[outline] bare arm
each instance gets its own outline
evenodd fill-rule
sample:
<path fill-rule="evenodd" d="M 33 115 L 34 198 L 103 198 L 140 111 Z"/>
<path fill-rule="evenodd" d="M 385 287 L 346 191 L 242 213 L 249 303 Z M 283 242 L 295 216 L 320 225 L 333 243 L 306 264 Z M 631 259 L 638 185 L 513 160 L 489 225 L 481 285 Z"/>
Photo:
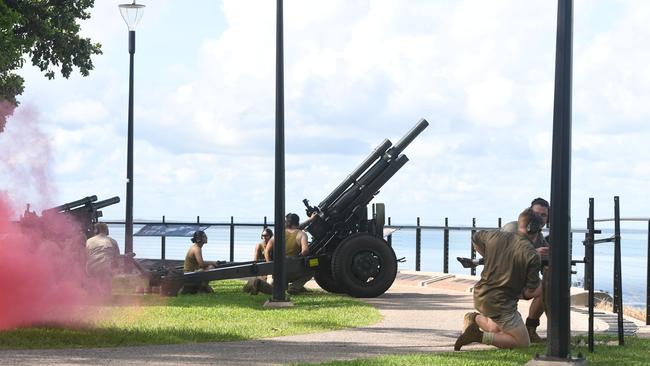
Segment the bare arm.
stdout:
<path fill-rule="evenodd" d="M 275 238 L 275 236 L 274 235 L 268 242 L 264 251 L 264 256 L 266 261 L 269 262 L 271 259 L 271 252 L 273 249 L 274 242 Z"/>
<path fill-rule="evenodd" d="M 315 216 L 319 215 L 315 212 L 313 212 L 307 219 L 307 220 L 299 225 L 298 229 L 302 230 L 310 224 L 308 223 L 311 223 L 315 217 Z"/>
<path fill-rule="evenodd" d="M 309 250 L 307 240 L 307 236 L 304 232 L 300 232 L 300 240 L 301 250 L 300 254 L 301 256 L 305 256 L 307 255 Z"/>
<path fill-rule="evenodd" d="M 262 249 L 262 255 L 264 255 L 265 248 L 265 244 L 262 242 L 260 242 L 256 244 L 255 245 L 254 247 L 253 260 L 259 260 L 258 257 L 258 253 L 260 249 L 260 245 Z"/>

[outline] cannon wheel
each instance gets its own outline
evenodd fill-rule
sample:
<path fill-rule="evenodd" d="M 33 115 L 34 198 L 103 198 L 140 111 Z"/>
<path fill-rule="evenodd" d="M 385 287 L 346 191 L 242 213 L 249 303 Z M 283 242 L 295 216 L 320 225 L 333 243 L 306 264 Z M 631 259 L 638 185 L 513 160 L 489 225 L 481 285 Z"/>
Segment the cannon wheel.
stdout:
<path fill-rule="evenodd" d="M 314 279 L 321 288 L 327 292 L 340 294 L 341 293 L 346 293 L 345 289 L 341 283 L 336 281 L 333 276 L 331 270 L 331 265 L 327 264 L 317 270 L 314 275 Z"/>
<path fill-rule="evenodd" d="M 177 296 L 184 284 L 183 273 L 175 270 L 170 270 L 166 275 L 162 277 L 160 285 L 160 293 L 162 296 L 173 297 Z"/>
<path fill-rule="evenodd" d="M 394 251 L 383 239 L 367 234 L 358 234 L 352 236 L 341 243 L 335 251 L 332 260 L 332 270 L 335 280 L 343 285 L 349 295 L 355 297 L 376 297 L 384 293 L 393 284 L 397 271 L 397 263 Z"/>

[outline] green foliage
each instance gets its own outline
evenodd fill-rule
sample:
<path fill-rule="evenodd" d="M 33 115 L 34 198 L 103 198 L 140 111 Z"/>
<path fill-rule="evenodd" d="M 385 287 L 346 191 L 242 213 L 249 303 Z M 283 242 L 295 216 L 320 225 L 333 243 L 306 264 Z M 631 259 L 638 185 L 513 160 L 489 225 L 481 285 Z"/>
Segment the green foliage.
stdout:
<path fill-rule="evenodd" d="M 23 66 L 27 54 L 32 64 L 40 69 L 50 79 L 54 78 L 56 69 L 67 79 L 76 66 L 84 77 L 94 68 L 91 58 L 92 55 L 101 54 L 101 45 L 79 35 L 80 27 L 76 20 L 89 19 L 90 13 L 86 10 L 94 5 L 94 0 L 5 0 L 0 3 L 0 72 L 0 100 L 7 100 L 15 105 L 19 104 L 16 97 L 23 92 L 24 79 L 13 72 Z"/>
<path fill-rule="evenodd" d="M 183 295 L 175 298 L 163 298 L 156 295 L 139 295 L 140 306 L 115 306 L 96 309 L 99 315 L 95 324 L 88 324 L 71 328 L 55 327 L 29 328 L 0 332 L 0 348 L 10 349 L 23 348 L 102 347 L 178 343 L 245 340 L 276 336 L 324 331 L 365 325 L 377 322 L 381 317 L 376 309 L 353 298 L 316 291 L 291 297 L 295 307 L 286 309 L 264 309 L 263 304 L 268 299 L 267 295 L 252 296 L 241 291 L 243 281 L 212 281 L 216 294 Z M 124 302 L 124 298 L 115 298 L 115 302 Z"/>
<path fill-rule="evenodd" d="M 495 349 L 491 350 L 454 352 L 387 356 L 346 361 L 339 361 L 317 364 L 332 366 L 378 366 L 407 365 L 471 366 L 476 365 L 483 366 L 522 365 L 531 360 L 537 354 L 546 354 L 546 347 L 542 345 L 536 345 L 529 348 L 510 350 Z M 589 353 L 584 337 L 575 337 L 573 341 L 572 353 L 575 357 L 580 352 L 587 360 L 589 365 L 608 366 L 640 366 L 650 364 L 650 339 L 645 339 L 633 337 L 626 337 L 624 346 L 619 346 L 609 337 L 599 337 L 594 353 Z"/>

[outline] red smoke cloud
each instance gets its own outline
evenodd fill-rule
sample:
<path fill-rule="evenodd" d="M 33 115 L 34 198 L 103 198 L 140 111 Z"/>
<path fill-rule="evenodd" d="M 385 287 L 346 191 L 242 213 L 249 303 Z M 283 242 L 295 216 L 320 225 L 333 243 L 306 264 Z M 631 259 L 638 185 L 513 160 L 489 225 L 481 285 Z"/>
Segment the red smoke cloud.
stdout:
<path fill-rule="evenodd" d="M 12 212 L 6 195 L 1 195 L 0 200 L 0 295 L 0 330 L 32 325 L 77 323 L 83 319 L 82 305 L 88 304 L 88 292 L 84 286 L 85 278 L 85 248 L 77 224 L 63 215 L 52 215 L 45 218 L 27 216 L 20 224 L 11 220 Z"/>
<path fill-rule="evenodd" d="M 0 330 L 28 326 L 47 324 L 66 324 L 82 322 L 85 316 L 81 309 L 90 302 L 92 292 L 85 278 L 85 238 L 81 233 L 79 225 L 70 218 L 56 214 L 41 217 L 27 211 L 21 221 L 16 223 L 17 213 L 14 208 L 26 202 L 49 203 L 52 190 L 47 180 L 50 166 L 48 140 L 38 128 L 34 116 L 27 112 L 16 121 L 10 118 L 9 123 L 18 123 L 0 135 L 0 176 L 5 184 L 0 187 Z"/>

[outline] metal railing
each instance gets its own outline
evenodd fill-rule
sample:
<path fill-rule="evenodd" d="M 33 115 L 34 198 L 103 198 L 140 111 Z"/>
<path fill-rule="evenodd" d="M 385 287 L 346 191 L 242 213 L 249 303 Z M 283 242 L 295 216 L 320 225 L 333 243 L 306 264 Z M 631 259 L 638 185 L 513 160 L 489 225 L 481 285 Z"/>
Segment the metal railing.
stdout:
<path fill-rule="evenodd" d="M 442 231 L 443 273 L 449 273 L 450 232 L 455 231 L 467 231 L 470 238 L 473 233 L 479 230 L 495 230 L 502 227 L 502 219 L 498 217 L 497 226 L 477 226 L 473 217 L 471 226 L 449 226 L 449 219 L 445 217 L 443 225 L 422 225 L 420 217 L 416 218 L 415 225 L 402 225 L 392 224 L 392 218 L 388 216 L 386 228 L 401 230 L 413 230 L 415 234 L 415 270 L 420 272 L 422 259 L 422 231 Z M 229 222 L 221 222 L 201 221 L 198 215 L 195 221 L 168 221 L 164 215 L 161 221 L 149 220 L 135 220 L 133 225 L 140 225 L 155 224 L 172 226 L 177 225 L 223 227 L 229 227 L 229 260 L 234 262 L 235 240 L 235 232 L 237 227 L 255 227 L 262 228 L 274 226 L 273 222 L 268 222 L 266 215 L 261 222 L 236 222 L 232 215 Z M 650 326 L 650 218 L 620 218 L 620 221 L 648 222 L 648 261 L 646 265 L 647 280 L 646 285 L 646 324 Z M 616 274 L 620 272 L 620 244 L 618 244 L 619 249 L 615 251 L 615 263 L 617 267 L 614 276 L 616 299 L 615 304 L 621 304 L 618 295 L 621 286 L 620 277 L 616 279 Z M 160 260 L 165 261 L 167 248 L 165 235 L 160 235 Z M 590 275 L 588 266 L 585 265 L 585 290 L 587 288 Z M 102 220 L 111 225 L 124 225 L 124 221 L 114 220 Z M 469 239 L 470 247 L 468 251 L 471 258 L 476 258 L 476 254 Z M 590 229 L 572 229 L 572 233 L 588 233 Z M 615 221 L 615 217 L 610 219 L 594 219 L 594 222 L 602 222 Z M 388 244 L 392 245 L 393 239 L 391 234 L 386 237 Z M 470 269 L 470 275 L 476 275 L 476 269 Z M 585 251 L 585 257 L 589 254 L 586 246 Z"/>

